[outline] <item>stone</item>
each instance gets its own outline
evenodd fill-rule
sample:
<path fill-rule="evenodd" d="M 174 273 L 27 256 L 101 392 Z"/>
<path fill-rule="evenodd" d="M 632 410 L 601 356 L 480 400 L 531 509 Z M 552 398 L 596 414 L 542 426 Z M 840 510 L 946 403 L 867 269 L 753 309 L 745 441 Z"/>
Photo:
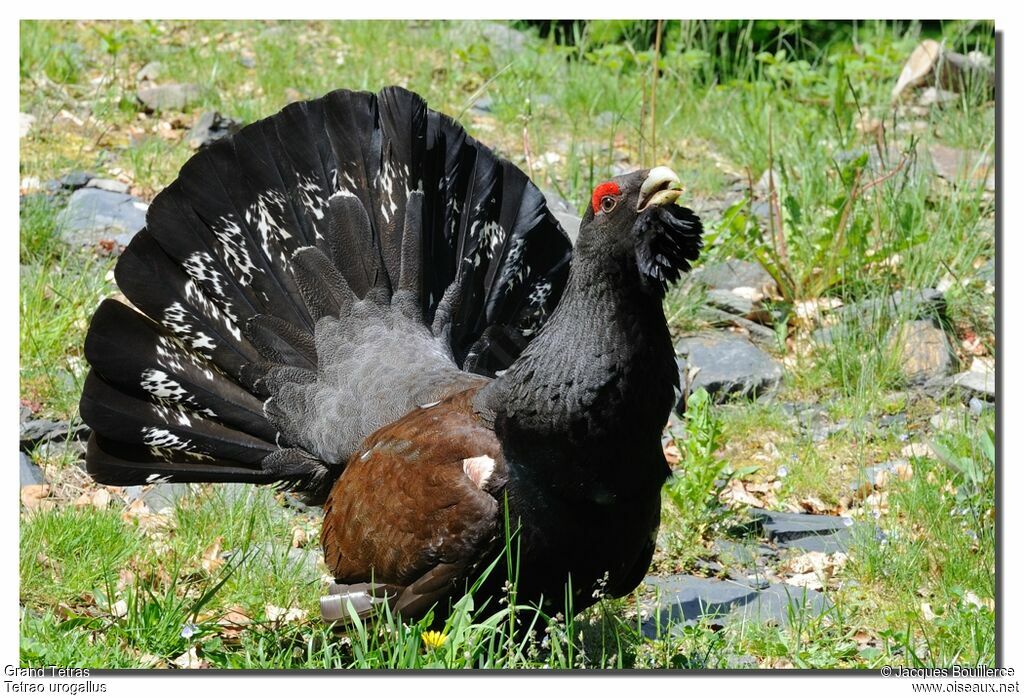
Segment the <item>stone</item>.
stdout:
<path fill-rule="evenodd" d="M 140 83 L 155 80 L 159 77 L 163 69 L 163 65 L 158 61 L 153 61 L 146 64 L 140 69 L 136 75 L 136 81 Z"/>
<path fill-rule="evenodd" d="M 945 331 L 933 320 L 917 320 L 905 324 L 902 328 L 894 328 L 890 334 L 889 347 L 891 351 L 902 358 L 901 369 L 909 384 L 921 384 L 949 374 L 954 370 L 956 359 Z"/>
<path fill-rule="evenodd" d="M 615 113 L 610 111 L 603 111 L 596 115 L 594 122 L 596 126 L 604 128 L 611 127 L 615 122 L 617 117 Z"/>
<path fill-rule="evenodd" d="M 28 135 L 31 130 L 32 126 L 36 119 L 35 115 L 28 114 L 23 112 L 19 112 L 19 138 L 23 138 Z"/>
<path fill-rule="evenodd" d="M 96 175 L 92 173 L 83 171 L 74 171 L 58 179 L 60 186 L 65 189 L 76 190 L 87 186 L 90 181 L 95 179 Z"/>
<path fill-rule="evenodd" d="M 545 198 L 548 207 L 550 211 L 555 212 L 571 213 L 575 214 L 576 210 L 572 206 L 565 198 L 555 191 L 550 189 L 541 189 L 541 193 Z"/>
<path fill-rule="evenodd" d="M 732 290 L 738 288 L 751 288 L 765 296 L 771 296 L 776 294 L 778 290 L 775 280 L 771 276 L 759 263 L 735 259 L 728 259 L 721 262 L 708 264 L 695 270 L 691 275 L 692 281 L 701 283 L 709 289 Z"/>
<path fill-rule="evenodd" d="M 206 111 L 200 117 L 196 123 L 186 135 L 186 141 L 192 150 L 198 150 L 235 133 L 242 128 L 242 122 L 230 117 L 226 117 L 215 111 Z"/>
<path fill-rule="evenodd" d="M 957 102 L 960 98 L 957 93 L 933 87 L 929 87 L 922 91 L 918 99 L 918 103 L 923 106 L 943 105 Z"/>
<path fill-rule="evenodd" d="M 708 304 L 721 310 L 745 317 L 753 313 L 755 306 L 754 302 L 748 298 L 745 298 L 728 290 L 718 289 L 709 289 L 706 294 L 705 299 Z"/>
<path fill-rule="evenodd" d="M 45 477 L 42 471 L 24 452 L 19 453 L 20 458 L 19 477 L 20 487 L 32 485 L 41 485 L 46 483 Z"/>
<path fill-rule="evenodd" d="M 898 479 L 911 472 L 909 460 L 901 458 L 862 468 L 855 482 L 850 483 L 850 493 L 866 496 L 877 486 L 882 487 L 889 479 Z"/>
<path fill-rule="evenodd" d="M 475 22 L 471 24 L 491 47 L 513 54 L 518 54 L 522 52 L 531 39 L 528 35 L 506 24 L 495 22 Z"/>
<path fill-rule="evenodd" d="M 992 403 L 983 401 L 975 397 L 971 397 L 968 403 L 968 410 L 972 416 L 979 417 L 985 412 L 994 409 L 994 405 Z"/>
<path fill-rule="evenodd" d="M 769 542 L 780 548 L 794 548 L 802 550 L 829 553 L 847 551 L 852 537 L 852 519 L 827 515 L 780 512 L 751 507 L 748 512 L 762 529 Z"/>
<path fill-rule="evenodd" d="M 934 287 L 925 289 L 908 289 L 897 291 L 883 298 L 873 298 L 849 305 L 839 307 L 831 315 L 839 321 L 835 325 L 814 330 L 811 335 L 813 340 L 819 344 L 826 345 L 832 344 L 836 338 L 854 327 L 858 327 L 866 331 L 872 329 L 881 318 L 900 318 L 908 321 L 927 320 L 941 321 L 945 318 L 946 308 L 945 295 Z"/>
<path fill-rule="evenodd" d="M 573 246 L 578 238 L 579 229 L 582 222 L 581 218 L 571 213 L 554 212 L 554 216 L 563 229 L 567 234 Z"/>
<path fill-rule="evenodd" d="M 74 191 L 67 205 L 56 217 L 56 229 L 62 240 L 73 246 L 94 246 L 102 241 L 112 239 L 122 246 L 126 246 L 138 231 L 145 226 L 148 205 L 133 196 L 91 188 L 85 188 Z"/>
<path fill-rule="evenodd" d="M 703 386 L 717 403 L 733 398 L 754 398 L 771 393 L 781 382 L 783 375 L 782 365 L 746 338 L 741 336 L 720 333 L 682 338 L 675 346 L 681 373 L 681 385 L 686 386 L 688 373 L 693 369 L 699 369 L 689 385 L 689 394 Z"/>
<path fill-rule="evenodd" d="M 96 178 L 88 180 L 87 187 L 99 189 L 116 193 L 124 194 L 128 193 L 129 185 L 123 182 L 114 179 Z"/>
<path fill-rule="evenodd" d="M 955 375 L 951 380 L 951 384 L 971 396 L 992 402 L 996 396 L 996 375 L 994 366 L 976 357 L 969 370 Z"/>
<path fill-rule="evenodd" d="M 173 509 L 177 501 L 191 493 L 190 485 L 185 483 L 158 483 L 144 486 L 138 485 L 130 486 L 125 488 L 125 499 L 130 504 L 139 499 L 153 512 L 158 512 L 169 508 Z"/>
<path fill-rule="evenodd" d="M 930 146 L 928 150 L 936 174 L 943 179 L 954 184 L 963 183 L 971 187 L 982 185 L 989 191 L 995 191 L 995 166 L 992 158 L 981 152 L 958 149 L 937 143 Z"/>
<path fill-rule="evenodd" d="M 472 113 L 480 115 L 489 114 L 491 113 L 494 105 L 493 99 L 489 96 L 483 95 L 473 102 L 473 103 L 469 110 Z"/>
<path fill-rule="evenodd" d="M 648 638 L 682 634 L 683 628 L 697 624 L 702 620 L 710 620 L 716 625 L 762 623 L 773 622 L 783 627 L 788 626 L 790 619 L 808 613 L 817 618 L 833 606 L 823 593 L 804 588 L 775 583 L 761 589 L 733 580 L 706 579 L 689 575 L 673 575 L 666 577 L 647 577 L 643 582 L 657 594 L 650 617 L 642 623 L 641 631 Z"/>
<path fill-rule="evenodd" d="M 147 111 L 165 111 L 172 110 L 181 111 L 189 104 L 199 99 L 201 95 L 201 88 L 194 84 L 167 84 L 165 85 L 140 87 L 137 91 L 137 97 Z"/>
<path fill-rule="evenodd" d="M 79 423 L 72 427 L 67 421 L 58 421 L 43 419 L 29 419 L 20 423 L 20 436 L 19 440 L 22 448 L 28 449 L 43 441 L 61 441 L 87 438 L 91 432 L 87 425 Z"/>

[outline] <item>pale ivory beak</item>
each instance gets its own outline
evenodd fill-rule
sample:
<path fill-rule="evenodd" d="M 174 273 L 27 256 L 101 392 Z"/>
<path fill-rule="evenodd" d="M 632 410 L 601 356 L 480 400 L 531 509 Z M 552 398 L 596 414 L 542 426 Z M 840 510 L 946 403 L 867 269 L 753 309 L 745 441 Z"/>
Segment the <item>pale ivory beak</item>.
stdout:
<path fill-rule="evenodd" d="M 642 211 L 652 206 L 662 206 L 675 202 L 682 193 L 682 186 L 677 175 L 670 169 L 663 166 L 652 168 L 641 187 L 637 210 Z"/>

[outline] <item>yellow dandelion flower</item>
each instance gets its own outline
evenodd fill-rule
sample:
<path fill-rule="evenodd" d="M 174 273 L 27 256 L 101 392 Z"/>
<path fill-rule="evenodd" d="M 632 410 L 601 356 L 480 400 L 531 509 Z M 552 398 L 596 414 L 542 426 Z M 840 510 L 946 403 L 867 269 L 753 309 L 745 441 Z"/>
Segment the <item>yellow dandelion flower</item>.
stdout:
<path fill-rule="evenodd" d="M 424 644 L 425 650 L 432 651 L 441 647 L 447 639 L 447 635 L 438 631 L 431 630 L 421 633 L 421 638 Z"/>

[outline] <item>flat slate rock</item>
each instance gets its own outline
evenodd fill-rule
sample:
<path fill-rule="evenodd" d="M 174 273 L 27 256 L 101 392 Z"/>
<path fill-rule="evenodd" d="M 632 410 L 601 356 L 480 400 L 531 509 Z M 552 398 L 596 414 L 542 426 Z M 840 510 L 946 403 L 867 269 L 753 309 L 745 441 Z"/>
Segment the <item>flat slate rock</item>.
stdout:
<path fill-rule="evenodd" d="M 40 442 L 47 441 L 64 441 L 70 439 L 86 439 L 91 432 L 87 425 L 80 423 L 73 427 L 66 421 L 58 421 L 43 419 L 28 419 L 20 423 L 19 440 L 22 448 L 29 448 Z"/>
<path fill-rule="evenodd" d="M 752 507 L 748 511 L 762 527 L 765 536 L 769 542 L 780 548 L 793 548 L 801 550 L 827 553 L 846 552 L 852 539 L 852 520 L 844 517 L 771 511 Z"/>
<path fill-rule="evenodd" d="M 19 475 L 20 487 L 43 484 L 46 482 L 45 477 L 42 471 L 24 452 L 19 453 L 20 458 Z"/>
<path fill-rule="evenodd" d="M 682 575 L 673 575 L 666 577 L 647 577 L 644 582 L 657 592 L 657 601 L 651 617 L 643 622 L 641 629 L 645 636 L 652 639 L 667 634 L 680 635 L 685 627 L 694 625 L 707 618 L 718 625 L 774 622 L 781 626 L 787 626 L 792 618 L 806 614 L 817 618 L 833 606 L 825 595 L 814 590 L 777 583 L 762 589 L 733 580 L 721 580 Z"/>
<path fill-rule="evenodd" d="M 703 387 L 718 403 L 733 398 L 741 399 L 769 394 L 778 386 L 783 376 L 783 370 L 780 363 L 744 337 L 726 334 L 685 337 L 679 340 L 675 348 L 681 373 L 681 385 L 686 385 L 686 377 L 690 368 L 700 369 L 690 385 L 690 392 Z"/>
<path fill-rule="evenodd" d="M 242 122 L 231 117 L 224 116 L 216 111 L 207 111 L 202 114 L 196 123 L 189 131 L 186 136 L 186 141 L 191 149 L 197 150 L 206 147 L 219 140 L 234 134 L 242 128 Z"/>
<path fill-rule="evenodd" d="M 112 240 L 125 247 L 138 231 L 145 226 L 148 204 L 130 195 L 93 188 L 82 188 L 72 194 L 66 207 L 57 215 L 56 228 L 60 236 L 66 243 L 77 246 L 93 246 L 104 240 Z"/>

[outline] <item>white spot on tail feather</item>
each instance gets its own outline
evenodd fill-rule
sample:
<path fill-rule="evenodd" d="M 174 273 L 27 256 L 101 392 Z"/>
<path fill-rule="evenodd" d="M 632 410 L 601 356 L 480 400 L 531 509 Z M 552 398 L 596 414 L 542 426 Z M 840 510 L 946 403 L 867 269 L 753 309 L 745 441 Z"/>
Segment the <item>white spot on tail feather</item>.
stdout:
<path fill-rule="evenodd" d="M 464 472 L 479 489 L 484 489 L 494 469 L 495 463 L 494 459 L 486 455 L 482 455 L 462 460 L 462 465 Z"/>

